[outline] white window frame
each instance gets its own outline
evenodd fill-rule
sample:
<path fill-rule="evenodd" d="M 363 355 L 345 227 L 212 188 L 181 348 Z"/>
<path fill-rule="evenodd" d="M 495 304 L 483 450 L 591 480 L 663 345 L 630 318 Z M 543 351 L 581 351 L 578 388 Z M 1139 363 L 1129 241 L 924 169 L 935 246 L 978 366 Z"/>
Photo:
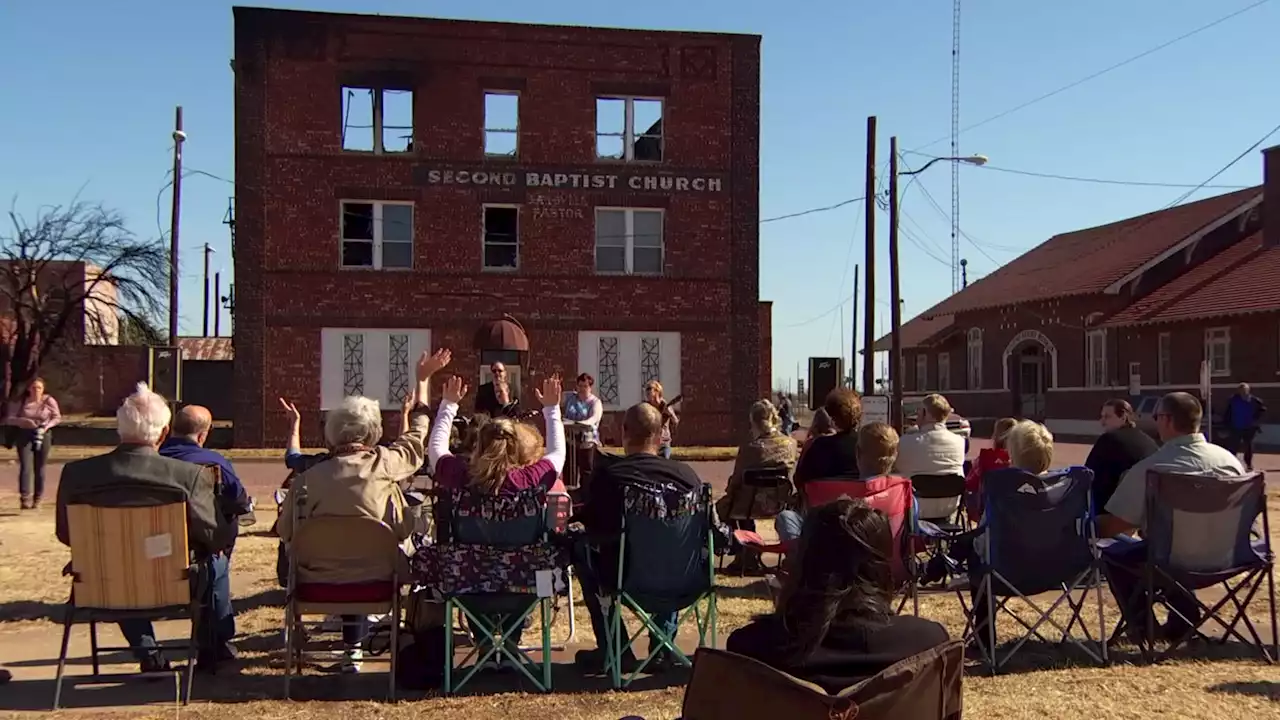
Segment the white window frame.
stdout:
<path fill-rule="evenodd" d="M 596 95 L 597 102 L 595 135 L 596 145 L 595 149 L 597 161 L 657 163 L 665 161 L 666 157 L 665 139 L 666 135 L 666 98 L 652 96 Z M 661 110 L 659 118 L 662 124 L 662 134 L 658 136 L 660 160 L 635 160 L 635 145 L 638 139 L 649 137 L 635 128 L 635 101 L 659 102 Z M 622 133 L 601 133 L 599 129 L 598 104 L 599 100 L 615 100 L 624 101 L 624 127 Z M 623 158 L 616 158 L 599 154 L 599 139 L 599 137 L 621 137 L 623 141 Z"/>
<path fill-rule="evenodd" d="M 414 388 L 413 372 L 415 364 L 421 353 L 431 349 L 432 331 L 428 328 L 360 328 L 324 327 L 320 330 L 320 406 L 323 411 L 337 407 L 345 396 L 343 343 L 345 335 L 358 335 L 363 337 L 362 365 L 363 383 L 363 396 L 377 401 L 383 411 L 399 411 L 402 407 L 402 399 L 389 398 L 390 380 L 390 337 L 394 335 L 408 335 L 409 387 Z"/>
<path fill-rule="evenodd" d="M 1170 332 L 1160 332 L 1157 338 L 1157 384 L 1162 386 L 1172 384 L 1172 337 Z"/>
<path fill-rule="evenodd" d="M 487 203 L 482 205 L 481 212 L 481 267 L 486 272 L 517 272 L 520 266 L 520 204 Z M 491 208 L 507 208 L 516 210 L 516 232 L 515 236 L 516 258 L 516 265 L 512 267 L 491 267 L 486 264 L 487 236 L 486 222 L 487 218 L 487 210 Z"/>
<path fill-rule="evenodd" d="M 918 353 L 915 359 L 915 368 L 916 374 L 915 381 L 916 390 L 922 392 L 928 390 L 928 355 L 925 353 Z"/>
<path fill-rule="evenodd" d="M 386 129 L 384 125 L 385 103 L 384 97 L 386 93 L 410 93 L 410 107 L 413 108 L 416 94 L 413 89 L 380 87 L 348 86 L 344 85 L 339 89 L 343 94 L 340 110 L 349 106 L 346 94 L 350 92 L 358 93 L 366 91 L 371 92 L 372 112 L 372 120 L 373 146 L 372 150 L 351 149 L 346 148 L 345 141 L 348 132 L 346 112 L 342 119 L 341 145 L 343 152 L 402 155 L 413 153 L 415 127 L 413 110 L 410 114 L 410 126 L 406 128 L 409 132 L 409 139 L 404 150 L 385 150 L 384 133 Z M 363 131 L 367 128 L 356 128 Z M 399 128 L 395 125 L 392 129 Z"/>
<path fill-rule="evenodd" d="M 1086 387 L 1107 387 L 1107 377 L 1106 333 L 1104 329 L 1086 331 L 1085 354 Z"/>
<path fill-rule="evenodd" d="M 635 275 L 645 277 L 661 277 L 665 275 L 665 234 L 667 226 L 665 208 L 646 208 L 599 206 L 595 208 L 593 235 L 593 265 L 597 275 Z M 599 216 L 600 212 L 623 212 L 624 218 L 625 254 L 623 272 L 599 270 L 597 254 L 599 235 Z M 660 253 L 660 270 L 656 273 L 639 273 L 634 270 L 635 230 L 634 220 L 636 213 L 658 213 L 661 223 L 661 231 L 658 248 Z"/>
<path fill-rule="evenodd" d="M 414 269 L 414 252 L 416 244 L 414 233 L 417 218 L 415 203 L 411 201 L 392 201 L 346 198 L 339 201 L 338 229 L 339 233 L 338 253 L 339 267 L 344 270 L 365 270 L 410 271 Z M 356 204 L 369 204 L 373 206 L 372 226 L 373 230 L 373 264 L 369 266 L 361 265 L 344 265 L 343 245 L 347 242 L 369 242 L 362 239 L 347 240 L 344 235 L 345 206 L 349 203 Z M 411 211 L 410 238 L 408 242 L 410 249 L 410 262 L 408 267 L 383 268 L 383 207 L 394 206 L 408 206 Z M 391 241 L 402 245 L 404 241 Z"/>
<path fill-rule="evenodd" d="M 521 103 L 521 96 L 519 91 L 503 90 L 484 90 L 485 106 L 485 112 L 482 142 L 485 156 L 492 158 L 518 158 L 520 153 L 520 137 L 519 118 Z M 487 111 L 487 99 L 489 95 L 500 96 L 512 96 L 516 98 L 516 125 L 510 128 L 502 127 L 490 127 Z M 487 141 L 490 133 L 511 135 L 515 139 L 513 153 L 490 152 Z"/>
<path fill-rule="evenodd" d="M 940 392 L 946 392 L 951 390 L 950 384 L 950 356 L 949 352 L 940 352 L 938 355 L 937 385 Z"/>
<path fill-rule="evenodd" d="M 1231 340 L 1230 327 L 1214 327 L 1205 329 L 1204 340 L 1204 359 L 1209 364 L 1210 376 L 1215 377 L 1225 377 L 1231 375 Z M 1223 367 L 1214 367 L 1212 347 L 1221 345 L 1223 352 Z"/>
<path fill-rule="evenodd" d="M 982 371 L 983 333 L 981 328 L 973 327 L 968 330 L 966 339 L 968 384 L 967 390 L 978 390 L 982 388 Z"/>

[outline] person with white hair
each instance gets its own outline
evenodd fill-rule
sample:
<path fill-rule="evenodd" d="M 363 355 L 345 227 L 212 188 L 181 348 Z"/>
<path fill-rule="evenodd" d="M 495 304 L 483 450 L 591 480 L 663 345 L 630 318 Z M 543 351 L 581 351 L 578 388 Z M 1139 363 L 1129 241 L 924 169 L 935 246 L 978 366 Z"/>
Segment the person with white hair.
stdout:
<path fill-rule="evenodd" d="M 71 544 L 67 507 L 74 504 L 90 504 L 101 507 L 132 507 L 186 502 L 188 542 L 198 562 L 206 563 L 229 546 L 234 535 L 234 525 L 217 507 L 214 472 L 209 468 L 159 455 L 158 449 L 169 433 L 171 411 L 165 398 L 150 390 L 145 383 L 139 383 L 134 393 L 125 398 L 116 414 L 120 444 L 113 450 L 105 454 L 69 463 L 63 468 L 57 492 L 56 537 L 65 545 Z M 159 649 L 152 624 L 144 619 L 120 622 L 120 629 L 140 663 L 143 672 L 165 671 L 169 666 Z M 211 616 L 204 622 L 217 622 Z"/>
<path fill-rule="evenodd" d="M 401 541 L 409 537 L 416 524 L 400 483 L 411 480 L 427 458 L 426 439 L 428 428 L 429 378 L 451 362 L 451 351 L 443 349 L 431 354 L 424 352 L 416 366 L 416 382 L 409 424 L 401 436 L 386 446 L 377 445 L 383 434 L 381 406 L 377 400 L 356 396 L 348 397 L 326 414 L 324 433 L 329 456 L 295 477 L 282 504 L 276 532 L 282 541 L 289 543 L 297 525 L 315 517 L 356 517 L 376 519 L 393 529 Z M 308 561 L 306 569 L 309 582 L 338 584 L 363 581 L 364 567 L 339 559 L 318 558 Z M 349 673 L 359 672 L 363 642 L 368 633 L 367 616 L 343 616 L 344 655 L 340 670 Z M 295 493 L 305 494 L 305 501 L 296 502 Z"/>

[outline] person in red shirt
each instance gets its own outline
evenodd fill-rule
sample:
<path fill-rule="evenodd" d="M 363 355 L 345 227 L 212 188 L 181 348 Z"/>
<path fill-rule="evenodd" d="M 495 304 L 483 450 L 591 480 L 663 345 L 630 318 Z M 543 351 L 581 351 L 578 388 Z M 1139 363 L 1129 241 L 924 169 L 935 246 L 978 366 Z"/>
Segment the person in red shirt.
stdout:
<path fill-rule="evenodd" d="M 1014 418 L 1002 418 L 996 422 L 992 437 L 992 448 L 983 448 L 966 479 L 966 511 L 971 522 L 979 522 L 983 511 L 981 497 L 981 481 L 984 473 L 991 470 L 1010 466 L 1010 459 L 1005 446 L 1005 438 L 1009 430 L 1017 423 Z"/>

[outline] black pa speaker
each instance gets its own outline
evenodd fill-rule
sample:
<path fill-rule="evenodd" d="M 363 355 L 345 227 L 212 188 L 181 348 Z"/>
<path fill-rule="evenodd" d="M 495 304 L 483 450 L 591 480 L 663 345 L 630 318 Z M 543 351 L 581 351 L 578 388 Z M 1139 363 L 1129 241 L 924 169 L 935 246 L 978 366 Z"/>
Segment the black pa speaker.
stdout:
<path fill-rule="evenodd" d="M 809 361 L 809 408 L 818 408 L 822 406 L 828 394 L 833 390 L 843 385 L 844 373 L 843 358 L 837 357 L 811 357 Z"/>
<path fill-rule="evenodd" d="M 150 347 L 148 383 L 152 391 L 175 403 L 181 401 L 181 374 L 182 364 L 181 349 L 173 347 Z"/>

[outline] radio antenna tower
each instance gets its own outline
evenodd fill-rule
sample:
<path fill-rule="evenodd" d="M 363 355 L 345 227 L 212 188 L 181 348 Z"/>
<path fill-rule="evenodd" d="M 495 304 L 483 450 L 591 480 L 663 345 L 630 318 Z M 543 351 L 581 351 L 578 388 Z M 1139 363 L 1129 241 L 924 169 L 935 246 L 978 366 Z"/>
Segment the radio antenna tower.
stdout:
<path fill-rule="evenodd" d="M 959 145 L 960 113 L 960 49 L 961 27 L 961 0 L 954 0 L 953 7 L 952 89 L 951 122 L 951 158 L 960 157 Z M 961 290 L 961 272 L 959 238 L 960 206 L 959 191 L 959 162 L 952 160 L 951 165 L 951 224 L 951 269 L 952 273 L 951 290 L 953 294 Z"/>

